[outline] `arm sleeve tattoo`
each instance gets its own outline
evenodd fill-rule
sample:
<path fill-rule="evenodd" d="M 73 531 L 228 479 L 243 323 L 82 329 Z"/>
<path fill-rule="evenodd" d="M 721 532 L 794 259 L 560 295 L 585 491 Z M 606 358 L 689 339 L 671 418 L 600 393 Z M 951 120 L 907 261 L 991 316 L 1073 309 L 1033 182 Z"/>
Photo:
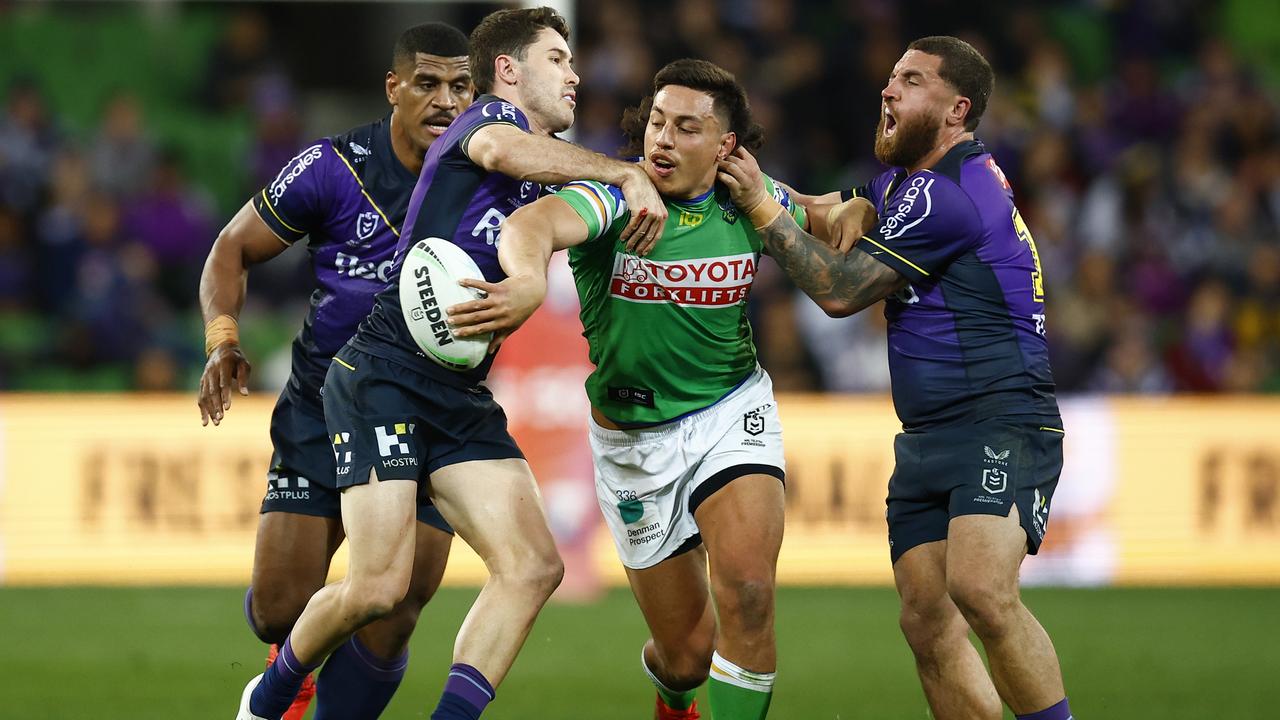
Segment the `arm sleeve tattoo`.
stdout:
<path fill-rule="evenodd" d="M 877 260 L 857 245 L 847 254 L 843 254 L 802 230 L 791 217 L 784 213 L 758 231 L 767 250 L 793 281 L 821 307 L 831 315 L 847 315 L 856 313 L 906 286 L 909 282 L 899 272 Z"/>

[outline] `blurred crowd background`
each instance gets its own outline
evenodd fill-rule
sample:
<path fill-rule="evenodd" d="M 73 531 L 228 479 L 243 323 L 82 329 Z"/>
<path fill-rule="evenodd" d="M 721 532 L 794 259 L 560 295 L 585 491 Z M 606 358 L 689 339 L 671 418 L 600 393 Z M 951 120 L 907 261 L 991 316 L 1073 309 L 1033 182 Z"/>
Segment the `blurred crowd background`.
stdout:
<path fill-rule="evenodd" d="M 997 70 L 996 93 L 978 132 L 1007 174 L 1045 266 L 1053 372 L 1063 393 L 1280 392 L 1280 3 L 1249 0 L 1105 0 L 1037 3 L 858 0 L 611 0 L 577 3 L 573 44 L 582 78 L 575 141 L 612 155 L 621 145 L 619 112 L 645 94 L 655 70 L 678 56 L 702 56 L 731 70 L 748 86 L 757 118 L 768 130 L 760 162 L 770 174 L 810 194 L 861 184 L 879 170 L 871 152 L 881 87 L 908 41 L 927 34 L 956 34 L 979 46 Z M 222 224 L 302 146 L 386 113 L 382 83 L 395 37 L 405 26 L 438 18 L 468 31 L 497 4 L 347 3 L 28 3 L 0 2 L 0 390 L 193 390 L 204 362 L 196 287 L 204 258 Z M 829 320 L 766 261 L 750 300 L 762 359 L 780 390 L 885 391 L 888 386 L 883 316 L 873 309 L 853 319 Z M 278 388 L 288 372 L 287 346 L 301 322 L 312 283 L 301 246 L 253 272 L 241 330 L 259 388 Z"/>

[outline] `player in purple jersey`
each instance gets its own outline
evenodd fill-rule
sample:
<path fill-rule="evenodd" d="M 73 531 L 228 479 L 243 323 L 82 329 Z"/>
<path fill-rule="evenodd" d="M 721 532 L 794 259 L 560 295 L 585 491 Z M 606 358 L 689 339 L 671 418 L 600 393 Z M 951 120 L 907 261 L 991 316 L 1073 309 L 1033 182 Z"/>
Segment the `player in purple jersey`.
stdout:
<path fill-rule="evenodd" d="M 974 134 L 995 82 L 989 64 L 973 47 L 953 37 L 930 37 L 914 41 L 895 66 L 884 90 L 874 150 L 890 169 L 856 192 L 834 223 L 859 223 L 870 202 L 879 220 L 846 254 L 801 231 L 764 190 L 754 159 L 742 152 L 723 162 L 721 178 L 734 190 L 734 199 L 762 233 L 766 248 L 795 282 L 829 314 L 843 317 L 886 299 L 894 404 L 905 430 L 895 440 L 896 467 L 889 486 L 888 513 L 890 552 L 902 605 L 901 623 L 934 717 L 999 719 L 1002 701 L 1022 720 L 1071 720 L 1057 657 L 1048 635 L 1019 599 L 1018 574 L 1023 558 L 1039 549 L 1062 462 L 1062 429 L 1047 358 L 1043 282 L 1038 254 L 1004 175 Z M 989 675 L 968 636 L 971 629 L 983 643 L 990 663 Z"/>
<path fill-rule="evenodd" d="M 428 149 L 473 99 L 466 36 L 448 24 L 430 23 L 405 30 L 396 43 L 384 86 L 392 112 L 381 120 L 309 146 L 283 168 L 277 178 L 246 204 L 221 233 L 209 255 L 201 283 L 201 301 L 210 332 L 209 359 L 201 381 L 199 402 L 203 422 L 221 423 L 235 390 L 246 395 L 250 366 L 235 335 L 249 265 L 269 260 L 306 235 L 317 283 L 309 314 L 294 343 L 292 375 L 273 412 L 271 430 L 274 451 L 259 523 L 251 587 L 244 612 L 256 634 L 274 647 L 282 643 L 313 593 L 323 586 L 333 554 L 344 538 L 332 450 L 324 422 L 320 390 L 331 357 L 351 336 L 386 280 L 414 183 Z M 451 543 L 451 531 L 424 495 L 419 502 L 413 581 L 408 593 L 391 614 L 366 628 L 335 653 L 319 676 L 316 718 L 376 718 L 403 679 L 407 661 L 407 644 L 421 611 L 440 582 Z M 287 717 L 302 718 L 311 695 L 302 692 Z"/>
<path fill-rule="evenodd" d="M 366 322 L 330 366 L 324 385 L 325 419 L 335 448 L 343 520 L 350 540 L 351 564 L 345 579 L 314 594 L 275 662 L 245 687 L 238 718 L 278 718 L 297 693 L 305 674 L 361 627 L 391 610 L 410 583 L 414 549 L 410 531 L 415 499 L 425 487 L 446 519 L 482 558 L 491 574 L 457 636 L 452 665 L 432 720 L 475 720 L 494 697 L 540 610 L 559 582 L 564 570 L 550 533 L 532 474 L 506 428 L 505 415 L 482 384 L 483 372 L 457 373 L 427 361 L 408 335 L 398 301 L 398 261 Z M 564 182 L 584 175 L 621 186 L 639 216 L 632 238 L 636 243 L 654 241 L 668 215 L 661 199 L 641 168 L 604 157 L 550 137 L 572 125 L 578 77 L 573 70 L 566 21 L 549 8 L 498 11 L 485 18 L 472 34 L 470 64 L 479 98 L 431 147 L 409 207 L 399 254 L 412 242 L 432 235 L 452 240 L 474 258 L 490 282 L 502 280 L 495 251 L 504 216 L 539 196 L 539 184 Z M 501 296 L 503 289 L 484 281 L 480 286 Z"/>

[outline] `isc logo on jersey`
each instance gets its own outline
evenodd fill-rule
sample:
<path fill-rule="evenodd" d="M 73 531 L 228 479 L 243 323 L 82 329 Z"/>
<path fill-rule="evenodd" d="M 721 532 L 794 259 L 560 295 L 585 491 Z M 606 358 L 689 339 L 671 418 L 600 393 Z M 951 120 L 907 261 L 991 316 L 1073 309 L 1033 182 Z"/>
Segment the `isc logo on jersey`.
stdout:
<path fill-rule="evenodd" d="M 473 259 L 457 245 L 439 238 L 427 238 L 414 244 L 406 254 L 399 279 L 399 294 L 404 320 L 414 341 L 429 359 L 450 370 L 461 371 L 477 367 L 485 358 L 492 334 L 465 338 L 456 337 L 447 323 L 445 309 L 453 305 L 484 297 L 482 292 L 457 284 L 461 278 L 483 279 L 483 275 Z"/>
<path fill-rule="evenodd" d="M 756 257 L 752 252 L 722 257 L 667 261 L 655 261 L 631 255 L 616 255 L 610 291 L 614 297 L 633 302 L 670 303 L 685 306 L 724 306 L 746 301 L 756 270 Z"/>
<path fill-rule="evenodd" d="M 322 146 L 318 144 L 307 148 L 289 162 L 280 172 L 270 186 L 270 198 L 273 203 L 277 203 L 289 186 L 309 167 L 322 156 Z"/>

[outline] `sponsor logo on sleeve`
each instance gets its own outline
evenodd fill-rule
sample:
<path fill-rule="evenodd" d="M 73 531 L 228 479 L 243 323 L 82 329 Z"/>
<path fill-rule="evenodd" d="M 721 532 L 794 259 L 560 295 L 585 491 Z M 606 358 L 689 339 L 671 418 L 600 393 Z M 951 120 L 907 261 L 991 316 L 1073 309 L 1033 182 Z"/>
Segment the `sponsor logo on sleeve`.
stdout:
<path fill-rule="evenodd" d="M 269 196 L 273 204 L 277 203 L 291 184 L 318 159 L 322 156 L 322 145 L 316 144 L 304 150 L 287 163 L 269 187 Z"/>
<path fill-rule="evenodd" d="M 887 241 L 902 236 L 908 230 L 917 225 L 930 215 L 932 208 L 931 188 L 936 179 L 926 175 L 916 175 L 910 182 L 892 211 L 883 221 L 880 227 L 880 234 Z M 924 202 L 923 210 L 912 220 L 908 221 L 915 213 L 915 207 L 918 202 Z"/>

